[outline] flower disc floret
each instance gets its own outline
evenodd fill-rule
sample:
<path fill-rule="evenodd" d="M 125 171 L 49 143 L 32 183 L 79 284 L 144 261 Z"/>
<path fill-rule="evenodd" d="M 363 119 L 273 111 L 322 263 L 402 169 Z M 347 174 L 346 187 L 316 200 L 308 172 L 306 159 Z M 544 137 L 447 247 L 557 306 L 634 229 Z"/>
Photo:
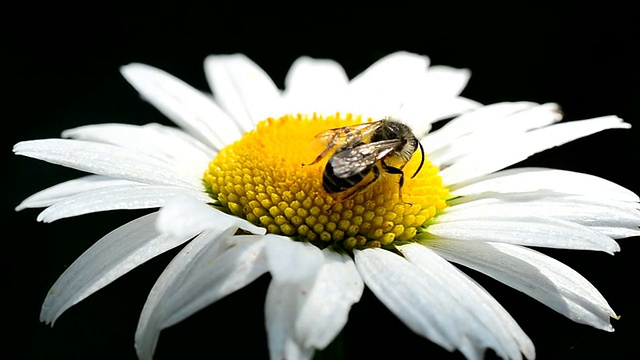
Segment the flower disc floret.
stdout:
<path fill-rule="evenodd" d="M 247 133 L 239 140 L 223 149 L 210 163 L 204 177 L 205 187 L 220 207 L 233 214 L 265 228 L 271 233 L 285 235 L 300 240 L 305 240 L 322 247 L 338 243 L 347 249 L 389 245 L 395 241 L 404 241 L 412 239 L 423 225 L 440 210 L 446 207 L 447 189 L 443 187 L 437 168 L 426 159 L 421 171 L 411 180 L 420 163 L 421 155 L 417 151 L 404 168 L 405 180 L 402 190 L 402 201 L 399 197 L 399 175 L 382 172 L 379 179 L 359 192 L 327 193 L 322 186 L 323 172 L 330 155 L 313 165 L 309 165 L 325 147 L 314 140 L 315 135 L 328 129 L 359 124 L 363 122 L 362 117 L 336 114 L 335 116 L 323 116 L 286 115 L 278 119 L 270 118 L 260 122 L 255 130 Z M 362 182 L 371 181 L 373 174 L 369 174 Z"/>

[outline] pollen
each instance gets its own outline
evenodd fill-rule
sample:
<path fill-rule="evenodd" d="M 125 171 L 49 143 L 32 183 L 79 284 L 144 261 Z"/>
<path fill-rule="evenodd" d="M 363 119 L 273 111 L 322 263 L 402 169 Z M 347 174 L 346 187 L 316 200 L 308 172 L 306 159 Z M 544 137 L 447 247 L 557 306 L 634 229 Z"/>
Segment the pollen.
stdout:
<path fill-rule="evenodd" d="M 285 235 L 297 240 L 309 242 L 322 248 L 335 245 L 346 249 L 387 246 L 397 242 L 411 241 L 434 215 L 447 206 L 448 189 L 442 186 L 437 167 L 433 166 L 426 157 L 421 170 L 411 179 L 421 163 L 421 151 L 416 151 L 411 159 L 404 167 L 404 185 L 399 189 L 400 175 L 381 171 L 380 177 L 374 181 L 373 169 L 365 171 L 363 183 L 372 182 L 367 186 L 354 186 L 354 191 L 328 193 L 323 187 L 323 174 L 331 153 L 314 164 L 314 160 L 328 146 L 318 141 L 316 135 L 329 129 L 355 125 L 373 121 L 352 114 L 328 116 L 287 115 L 277 119 L 270 118 L 260 122 L 254 130 L 245 134 L 241 139 L 221 150 L 210 163 L 203 179 L 207 191 L 220 209 L 265 228 L 270 233 Z"/>

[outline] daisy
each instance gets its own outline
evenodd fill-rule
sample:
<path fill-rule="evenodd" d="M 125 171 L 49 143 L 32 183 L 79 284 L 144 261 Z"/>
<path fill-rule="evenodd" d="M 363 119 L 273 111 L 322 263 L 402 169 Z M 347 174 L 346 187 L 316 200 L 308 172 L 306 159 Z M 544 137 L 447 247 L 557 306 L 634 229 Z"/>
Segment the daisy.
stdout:
<path fill-rule="evenodd" d="M 562 119 L 558 105 L 519 102 L 482 105 L 459 95 L 469 78 L 469 71 L 430 65 L 427 57 L 401 52 L 384 57 L 351 81 L 337 62 L 302 57 L 295 61 L 287 76 L 284 91 L 279 90 L 265 72 L 243 55 L 210 56 L 204 65 L 214 96 L 201 92 L 160 70 L 140 63 L 124 66 L 121 73 L 145 98 L 179 126 L 109 124 L 91 125 L 64 131 L 61 139 L 24 141 L 15 145 L 14 153 L 77 169 L 93 174 L 50 187 L 24 200 L 16 209 L 44 207 L 37 220 L 47 222 L 94 212 L 118 209 L 161 208 L 111 231 L 80 256 L 53 285 L 43 304 L 40 320 L 52 324 L 67 309 L 151 258 L 186 243 L 158 279 L 143 307 L 135 337 L 138 358 L 151 359 L 161 330 L 175 324 L 269 272 L 271 278 L 265 301 L 265 321 L 271 359 L 307 359 L 328 345 L 345 326 L 351 306 L 360 300 L 365 284 L 408 328 L 450 351 L 458 350 L 469 359 L 481 359 L 487 347 L 506 359 L 535 358 L 534 344 L 502 306 L 460 269 L 472 268 L 528 295 L 574 321 L 612 332 L 610 318 L 617 316 L 600 293 L 575 270 L 529 247 L 595 250 L 612 254 L 620 249 L 615 239 L 640 235 L 639 198 L 634 193 L 604 179 L 585 174 L 545 168 L 507 168 L 533 154 L 606 129 L 631 127 L 615 115 L 557 124 Z M 327 130 L 373 122 L 392 115 L 410 127 L 424 149 L 425 160 L 419 150 L 407 162 L 383 159 L 406 175 L 400 188 L 398 172 L 387 171 L 380 160 L 362 174 L 369 186 L 352 186 L 358 191 L 327 192 L 323 186 L 325 167 L 336 151 L 319 135 Z M 430 132 L 433 122 L 453 118 L 440 129 Z M 375 168 L 382 170 L 378 180 L 371 181 Z M 329 145 L 327 156 L 318 156 Z"/>

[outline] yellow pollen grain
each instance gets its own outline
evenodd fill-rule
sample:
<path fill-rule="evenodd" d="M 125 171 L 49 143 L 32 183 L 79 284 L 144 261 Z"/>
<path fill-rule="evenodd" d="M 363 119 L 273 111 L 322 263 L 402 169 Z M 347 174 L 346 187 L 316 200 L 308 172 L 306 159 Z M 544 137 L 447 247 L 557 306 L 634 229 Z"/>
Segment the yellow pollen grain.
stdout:
<path fill-rule="evenodd" d="M 203 179 L 208 193 L 230 212 L 266 229 L 269 233 L 282 234 L 299 240 L 308 241 L 321 247 L 336 243 L 347 249 L 387 246 L 397 241 L 407 241 L 416 236 L 418 229 L 439 211 L 447 206 L 448 189 L 443 187 L 436 167 L 432 166 L 427 158 L 420 172 L 412 180 L 409 174 L 413 174 L 420 162 L 420 151 L 416 152 L 404 168 L 405 180 L 402 190 L 403 201 L 399 201 L 398 186 L 399 176 L 381 171 L 381 177 L 363 190 L 348 197 L 343 193 L 327 193 L 322 186 L 324 168 L 332 153 L 315 164 L 309 165 L 327 145 L 315 140 L 315 135 L 328 129 L 359 124 L 363 122 L 359 116 L 337 114 L 332 116 L 323 117 L 319 116 L 287 115 L 277 119 L 270 118 L 259 123 L 255 130 L 245 134 L 242 139 L 224 148 L 210 163 Z"/>

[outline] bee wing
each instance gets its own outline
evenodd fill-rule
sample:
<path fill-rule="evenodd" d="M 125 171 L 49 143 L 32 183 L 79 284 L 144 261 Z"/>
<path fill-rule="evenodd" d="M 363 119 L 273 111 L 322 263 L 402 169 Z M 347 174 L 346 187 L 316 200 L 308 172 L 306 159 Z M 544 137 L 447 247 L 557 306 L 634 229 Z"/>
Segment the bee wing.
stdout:
<path fill-rule="evenodd" d="M 329 146 L 343 146 L 347 147 L 355 143 L 368 139 L 374 131 L 380 127 L 382 123 L 381 121 L 375 121 L 377 122 L 365 123 L 351 126 L 347 126 L 336 128 L 326 130 L 316 135 L 314 139 L 325 143 Z"/>
<path fill-rule="evenodd" d="M 399 144 L 400 140 L 386 140 L 372 143 L 368 143 L 345 149 L 337 152 L 329 160 L 333 169 L 334 174 L 338 177 L 345 178 L 352 176 L 366 170 L 391 152 Z"/>
<path fill-rule="evenodd" d="M 347 148 L 354 147 L 354 145 L 362 142 L 366 139 L 369 139 L 373 132 L 381 126 L 382 122 L 377 120 L 376 122 L 366 123 L 350 126 L 328 129 L 316 135 L 310 144 L 313 148 L 318 147 L 317 144 L 321 144 L 324 148 L 316 158 L 315 160 L 307 165 L 312 165 L 318 162 L 332 151 L 340 147 Z"/>

